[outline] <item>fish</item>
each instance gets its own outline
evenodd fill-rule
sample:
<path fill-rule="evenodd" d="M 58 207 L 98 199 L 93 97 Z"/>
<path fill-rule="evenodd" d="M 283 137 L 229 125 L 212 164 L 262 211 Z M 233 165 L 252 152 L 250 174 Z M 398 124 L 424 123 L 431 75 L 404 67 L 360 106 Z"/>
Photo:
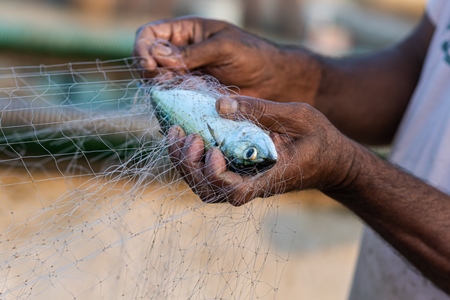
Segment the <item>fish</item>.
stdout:
<path fill-rule="evenodd" d="M 214 147 L 220 149 L 232 170 L 242 173 L 257 173 L 271 168 L 277 161 L 277 152 L 273 141 L 267 132 L 248 120 L 232 120 L 220 117 L 215 107 L 216 98 L 205 92 L 193 90 L 179 89 L 163 89 L 153 88 L 150 92 L 150 100 L 163 133 L 166 134 L 171 126 L 178 125 L 188 134 L 197 133 L 202 137 L 206 151 Z"/>

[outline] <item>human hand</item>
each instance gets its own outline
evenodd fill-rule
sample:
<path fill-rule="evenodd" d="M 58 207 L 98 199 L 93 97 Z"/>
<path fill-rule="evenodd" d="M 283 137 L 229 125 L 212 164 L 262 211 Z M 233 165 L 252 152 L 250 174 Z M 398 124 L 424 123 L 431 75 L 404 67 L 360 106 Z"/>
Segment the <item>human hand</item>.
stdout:
<path fill-rule="evenodd" d="M 168 20 L 156 21 L 143 26 L 138 30 L 134 46 L 134 55 L 139 62 L 143 77 L 151 78 L 168 70 L 177 72 L 192 71 L 198 71 L 214 76 L 224 85 L 238 88 L 240 93 L 244 95 L 272 100 L 287 101 L 294 98 L 298 100 L 298 95 L 303 95 L 302 101 L 307 101 L 311 102 L 318 85 L 318 71 L 311 58 L 305 51 L 293 51 L 293 48 L 284 48 L 242 30 L 237 27 L 225 22 L 198 18 L 179 18 Z M 305 73 L 300 76 L 299 72 Z"/>
<path fill-rule="evenodd" d="M 348 176 L 353 157 L 353 143 L 343 135 L 319 112 L 307 104 L 301 103 L 279 103 L 247 97 L 238 96 L 231 98 L 222 98 L 217 101 L 216 108 L 221 116 L 233 119 L 247 118 L 269 130 L 278 152 L 278 160 L 274 167 L 262 173 L 252 176 L 244 176 L 227 170 L 226 161 L 219 149 L 211 149 L 204 156 L 204 146 L 201 137 L 195 134 L 186 137 L 181 127 L 172 127 L 169 131 L 170 146 L 169 150 L 171 158 L 176 168 L 197 195 L 205 202 L 228 202 L 236 206 L 242 205 L 257 197 L 267 197 L 273 195 L 295 190 L 315 188 L 324 191 L 339 189 Z"/>

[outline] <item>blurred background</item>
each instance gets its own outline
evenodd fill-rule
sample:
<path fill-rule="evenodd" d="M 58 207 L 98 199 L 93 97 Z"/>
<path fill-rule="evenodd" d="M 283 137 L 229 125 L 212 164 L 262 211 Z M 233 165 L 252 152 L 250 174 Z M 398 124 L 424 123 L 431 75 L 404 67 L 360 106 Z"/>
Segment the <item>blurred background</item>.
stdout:
<path fill-rule="evenodd" d="M 0 66 L 11 66 L 95 59 L 130 57 L 135 30 L 141 25 L 154 20 L 183 15 L 195 15 L 226 20 L 275 41 L 305 45 L 315 50 L 328 55 L 343 55 L 355 52 L 371 50 L 391 44 L 406 35 L 421 15 L 425 4 L 425 0 L 252 0 L 193 0 L 189 1 L 173 0 L 158 1 L 150 0 L 0 0 Z"/>
<path fill-rule="evenodd" d="M 115 59 L 131 56 L 135 32 L 138 27 L 148 22 L 163 18 L 185 15 L 195 15 L 226 20 L 262 36 L 281 43 L 299 44 L 326 55 L 337 56 L 365 53 L 393 44 L 408 34 L 423 13 L 426 0 L 193 0 L 189 1 L 173 0 L 156 1 L 152 0 L 1 0 L 0 5 L 0 68 L 87 61 Z M 295 241 L 291 244 L 280 236 L 273 241 L 279 249 L 289 251 L 290 257 L 280 282 L 278 295 L 280 299 L 346 299 L 349 291 L 363 226 L 361 222 L 344 208 L 316 192 L 306 192 L 299 196 L 303 205 L 300 212 L 288 208 L 280 210 L 276 220 L 268 219 L 268 228 L 295 228 Z M 292 202 L 293 198 L 281 201 Z"/>

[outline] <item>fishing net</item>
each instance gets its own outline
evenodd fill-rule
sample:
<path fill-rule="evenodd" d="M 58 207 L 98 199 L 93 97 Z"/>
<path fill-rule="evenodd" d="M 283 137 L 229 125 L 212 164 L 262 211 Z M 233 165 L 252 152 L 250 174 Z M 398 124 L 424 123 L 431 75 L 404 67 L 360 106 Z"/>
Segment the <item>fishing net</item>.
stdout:
<path fill-rule="evenodd" d="M 286 263 L 291 257 L 291 250 L 309 253 L 322 247 L 321 240 L 304 243 L 297 233 L 309 234 L 312 222 L 320 217 L 305 211 L 296 195 L 255 200 L 241 207 L 233 207 L 228 204 L 204 204 L 190 189 L 174 170 L 166 152 L 168 142 L 162 134 L 145 91 L 153 86 L 165 89 L 195 89 L 216 97 L 237 91 L 222 86 L 213 78 L 189 73 L 184 70 L 164 70 L 153 80 L 143 80 L 133 59 L 28 67 L 2 68 L 0 74 L 0 299 L 273 299 L 287 294 L 279 293 L 280 286 L 302 295 L 296 288 L 299 268 L 295 267 L 285 274 Z M 315 233 L 328 234 L 330 226 L 338 233 L 338 221 L 349 216 L 339 212 L 315 225 Z M 355 222 L 341 228 L 340 241 L 352 242 Z M 342 253 L 338 260 L 350 253 L 356 254 L 356 247 L 333 248 L 334 253 Z M 343 277 L 343 269 L 334 274 L 319 255 L 319 260 L 332 278 Z M 304 277 L 314 277 L 309 269 Z M 320 289 L 324 283 L 319 281 L 315 288 Z M 331 293 L 335 296 L 340 292 L 331 288 Z"/>
<path fill-rule="evenodd" d="M 269 212 L 271 217 L 278 213 L 276 200 L 255 201 L 238 209 L 227 204 L 203 204 L 177 175 L 167 157 L 166 141 L 162 135 L 152 109 L 147 102 L 137 98 L 139 89 L 150 83 L 141 80 L 132 59 L 123 60 L 0 69 L 0 224 L 1 228 L 0 253 L 0 299 L 136 299 L 246 299 L 273 298 L 276 293 L 284 263 L 288 257 L 288 252 L 271 251 L 271 240 L 276 231 L 273 221 L 264 222 Z M 218 82 L 202 79 L 204 89 L 218 91 Z M 270 272 L 264 271 L 270 265 Z"/>

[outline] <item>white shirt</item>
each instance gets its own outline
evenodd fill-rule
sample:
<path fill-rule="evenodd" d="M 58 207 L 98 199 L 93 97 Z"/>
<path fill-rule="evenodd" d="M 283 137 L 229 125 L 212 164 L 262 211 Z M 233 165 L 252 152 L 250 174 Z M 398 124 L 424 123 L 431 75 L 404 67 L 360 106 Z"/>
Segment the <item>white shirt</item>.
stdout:
<path fill-rule="evenodd" d="M 450 0 L 430 0 L 427 5 L 427 15 L 436 27 L 427 55 L 420 79 L 395 139 L 390 160 L 432 185 L 450 195 Z M 388 299 L 429 300 L 450 299 L 450 297 L 437 288 L 425 278 L 390 246 L 375 233 L 367 227 L 364 234 L 350 298 L 354 300 Z"/>

